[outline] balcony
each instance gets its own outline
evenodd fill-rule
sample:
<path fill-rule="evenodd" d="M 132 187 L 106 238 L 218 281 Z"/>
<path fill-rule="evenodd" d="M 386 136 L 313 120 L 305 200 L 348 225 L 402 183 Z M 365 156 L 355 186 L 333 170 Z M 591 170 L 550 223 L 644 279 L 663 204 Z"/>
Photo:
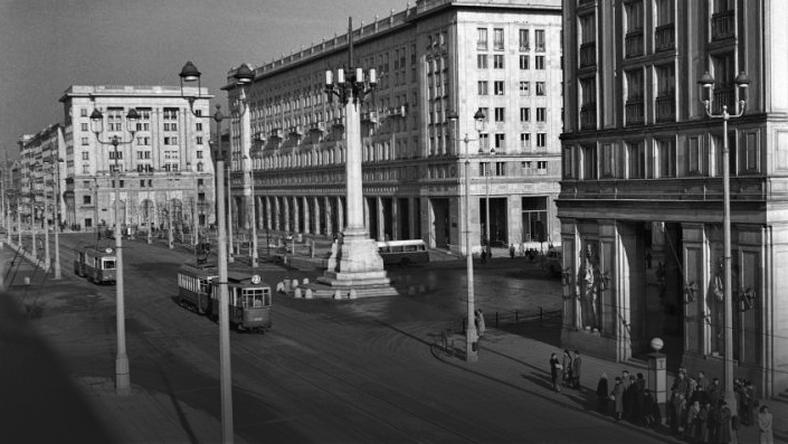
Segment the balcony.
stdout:
<path fill-rule="evenodd" d="M 672 23 L 657 26 L 655 33 L 655 49 L 657 52 L 662 51 L 667 51 L 675 49 L 675 25 Z"/>
<path fill-rule="evenodd" d="M 716 89 L 714 90 L 713 97 L 713 113 L 718 114 L 722 113 L 723 106 L 727 106 L 730 113 L 735 112 L 735 100 L 734 89 L 733 86 Z"/>
<path fill-rule="evenodd" d="M 275 138 L 282 139 L 283 137 L 283 132 L 281 128 L 273 128 L 270 133 L 270 137 Z"/>
<path fill-rule="evenodd" d="M 581 107 L 580 116 L 580 126 L 582 130 L 589 129 L 596 129 L 597 125 L 596 112 L 596 107 L 595 103 L 586 103 Z"/>
<path fill-rule="evenodd" d="M 675 94 L 672 92 L 657 97 L 655 101 L 655 106 L 656 122 L 671 122 L 675 121 L 676 114 L 675 111 Z"/>
<path fill-rule="evenodd" d="M 631 58 L 641 56 L 644 54 L 644 36 L 642 28 L 640 29 L 636 29 L 630 32 L 627 32 L 625 39 L 625 58 Z"/>
<path fill-rule="evenodd" d="M 309 131 L 322 133 L 326 130 L 324 122 L 320 121 L 321 122 L 313 122 L 311 126 Z"/>
<path fill-rule="evenodd" d="M 712 14 L 711 22 L 712 26 L 712 40 L 721 40 L 734 37 L 735 21 L 735 15 L 733 10 L 728 10 L 726 11 Z"/>
<path fill-rule="evenodd" d="M 590 42 L 585 42 L 580 45 L 580 68 L 596 66 L 596 48 L 595 41 Z"/>
<path fill-rule="evenodd" d="M 626 125 L 639 125 L 644 123 L 645 119 L 645 109 L 643 99 L 642 97 L 628 99 L 625 106 L 625 111 Z"/>

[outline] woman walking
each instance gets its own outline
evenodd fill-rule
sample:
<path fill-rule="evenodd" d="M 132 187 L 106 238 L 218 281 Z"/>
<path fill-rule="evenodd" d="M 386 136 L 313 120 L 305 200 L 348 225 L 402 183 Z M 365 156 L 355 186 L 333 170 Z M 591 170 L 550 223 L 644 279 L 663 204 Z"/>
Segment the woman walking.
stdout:
<path fill-rule="evenodd" d="M 560 383 L 562 377 L 562 372 L 563 368 L 560 362 L 555 353 L 551 353 L 549 362 L 551 374 L 551 379 L 554 391 L 561 392 Z"/>

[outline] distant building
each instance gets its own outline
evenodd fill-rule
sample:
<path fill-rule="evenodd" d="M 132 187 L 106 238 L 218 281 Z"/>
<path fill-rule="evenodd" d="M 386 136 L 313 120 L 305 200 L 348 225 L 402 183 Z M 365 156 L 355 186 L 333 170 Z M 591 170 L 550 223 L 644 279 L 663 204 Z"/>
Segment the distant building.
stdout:
<path fill-rule="evenodd" d="M 48 224 L 59 222 L 54 214 L 63 215 L 62 199 L 56 199 L 57 160 L 65 150 L 65 146 L 62 126 L 58 124 L 53 124 L 35 134 L 21 136 L 18 142 L 19 156 L 18 160 L 19 172 L 19 185 L 17 197 L 17 206 L 14 210 L 20 212 L 21 222 L 29 227 L 34 225 L 40 228 Z M 52 210 L 57 206 L 57 211 Z"/>
<path fill-rule="evenodd" d="M 430 246 L 464 251 L 465 212 L 471 211 L 472 248 L 477 251 L 489 223 L 491 243 L 506 246 L 523 242 L 558 240 L 559 232 L 554 201 L 559 189 L 562 101 L 561 10 L 559 1 L 421 1 L 403 11 L 353 29 L 354 67 L 376 68 L 380 83 L 362 106 L 363 175 L 366 225 L 374 239 L 423 238 Z M 324 90 L 326 69 L 348 68 L 348 34 L 343 34 L 254 69 L 255 79 L 247 92 L 248 114 L 239 105 L 239 88 L 233 87 L 233 69 L 228 74 L 228 97 L 231 107 L 233 220 L 248 228 L 255 215 L 259 228 L 329 236 L 344 229 L 345 183 L 344 120 L 338 100 L 329 101 Z M 470 155 L 472 200 L 467 210 L 462 196 L 466 149 Z M 480 107 L 487 115 L 486 127 L 478 134 L 472 117 Z M 459 116 L 456 125 L 447 118 L 452 111 Z M 487 194 L 490 199 L 489 222 L 485 210 Z"/>
<path fill-rule="evenodd" d="M 735 375 L 753 381 L 760 392 L 770 396 L 788 388 L 788 222 L 788 122 L 788 96 L 785 92 L 787 33 L 774 31 L 788 24 L 788 9 L 775 2 L 644 0 L 564 0 L 565 112 L 563 144 L 563 174 L 557 214 L 561 220 L 564 272 L 564 345 L 622 361 L 649 353 L 651 338 L 662 337 L 672 364 L 722 378 L 724 358 L 733 360 Z M 735 113 L 738 99 L 746 99 L 746 113 L 729 122 L 733 269 L 733 356 L 724 357 L 723 248 L 722 120 L 707 118 L 698 82 L 706 70 L 715 78 L 714 112 L 720 114 L 723 104 Z M 745 95 L 738 97 L 733 78 L 745 70 L 752 82 Z"/>
<path fill-rule="evenodd" d="M 171 214 L 173 223 L 178 229 L 191 227 L 195 219 L 202 228 L 214 220 L 214 191 L 213 168 L 209 143 L 211 119 L 198 119 L 193 116 L 187 99 L 182 96 L 179 87 L 157 86 L 148 87 L 126 86 L 73 86 L 67 89 L 60 101 L 64 104 L 65 184 L 64 192 L 67 224 L 90 230 L 97 225 L 114 225 L 114 186 L 119 186 L 121 225 L 166 226 Z M 130 144 L 118 145 L 118 167 L 120 174 L 116 185 L 114 175 L 116 158 L 112 145 L 98 143 L 92 130 L 90 116 L 95 108 L 104 115 L 103 132 L 99 136 L 105 142 L 116 136 L 122 141 L 130 141 L 131 134 L 127 131 L 125 116 L 133 106 L 142 118 L 136 125 L 136 132 Z M 194 110 L 206 117 L 209 113 L 209 101 L 211 97 L 204 87 L 194 102 Z M 184 95 L 193 97 L 198 95 L 197 88 L 184 88 Z"/>

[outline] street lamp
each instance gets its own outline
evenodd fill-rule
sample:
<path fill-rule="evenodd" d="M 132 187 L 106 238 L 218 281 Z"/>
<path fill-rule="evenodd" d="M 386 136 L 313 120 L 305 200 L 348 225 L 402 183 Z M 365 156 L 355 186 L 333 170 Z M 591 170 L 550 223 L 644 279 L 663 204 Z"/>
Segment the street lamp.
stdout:
<path fill-rule="evenodd" d="M 126 116 L 127 131 L 132 135 L 128 141 L 122 141 L 117 135 L 113 135 L 109 141 L 100 140 L 99 134 L 103 132 L 103 114 L 95 107 L 90 117 L 93 132 L 98 143 L 102 145 L 113 145 L 114 162 L 115 224 L 114 234 L 115 238 L 116 260 L 116 322 L 117 334 L 116 377 L 116 394 L 121 395 L 128 395 L 130 391 L 130 380 L 128 356 L 126 352 L 125 331 L 124 295 L 122 237 L 119 209 L 119 184 L 120 172 L 119 163 L 120 153 L 118 149 L 118 145 L 127 145 L 133 142 L 136 131 L 136 124 L 140 117 L 135 108 L 130 108 Z M 111 130 L 118 131 L 119 127 L 112 127 Z"/>
<path fill-rule="evenodd" d="M 742 98 L 738 101 L 737 111 L 732 114 L 728 113 L 728 104 L 722 104 L 721 114 L 713 114 L 712 109 L 715 81 L 707 70 L 698 82 L 701 88 L 701 97 L 707 117 L 723 119 L 723 154 L 722 159 L 723 181 L 723 226 L 724 248 L 723 254 L 724 270 L 724 324 L 723 328 L 725 341 L 724 360 L 724 386 L 726 400 L 734 415 L 736 414 L 736 406 L 733 379 L 733 319 L 732 298 L 731 239 L 730 190 L 729 152 L 728 135 L 728 121 L 732 118 L 737 118 L 742 116 L 745 110 L 746 101 Z M 735 79 L 737 91 L 742 95 L 751 82 L 748 77 L 742 70 Z"/>
<path fill-rule="evenodd" d="M 232 380 L 229 329 L 228 290 L 227 286 L 228 274 L 227 268 L 228 256 L 224 207 L 224 162 L 221 141 L 221 123 L 224 117 L 220 110 L 218 103 L 213 118 L 216 123 L 216 145 L 215 158 L 216 192 L 218 228 L 218 241 L 217 254 L 218 258 L 219 316 L 220 356 L 220 373 L 222 433 L 222 443 L 233 443 Z M 198 98 L 201 91 L 200 80 L 201 74 L 192 62 L 188 60 L 179 75 L 181 80 L 181 92 L 183 96 L 183 82 L 198 81 Z M 253 75 L 247 66 L 248 72 L 239 70 L 235 76 L 237 84 L 244 84 L 252 82 Z M 196 97 L 188 97 L 190 109 L 194 117 L 204 119 L 212 117 L 198 115 L 194 110 L 193 105 Z"/>
<path fill-rule="evenodd" d="M 53 213 L 55 252 L 54 275 L 53 279 L 57 280 L 62 278 L 60 258 L 59 245 L 60 205 L 60 189 L 59 185 L 60 177 L 59 173 L 60 169 L 60 163 L 65 161 L 56 154 L 49 159 L 45 159 L 44 161 L 52 164 L 55 171 L 54 204 Z"/>
<path fill-rule="evenodd" d="M 485 238 L 484 242 L 486 245 L 488 255 L 491 247 L 491 240 L 490 201 L 490 184 L 491 166 L 489 161 L 482 164 L 484 166 L 485 186 L 486 193 L 485 202 Z M 481 108 L 477 110 L 474 116 L 476 124 L 477 133 L 480 133 L 483 129 L 487 116 Z M 480 156 L 486 154 L 485 147 L 482 146 L 481 141 L 481 137 L 479 137 L 479 146 L 478 153 Z M 490 157 L 495 155 L 495 147 L 490 147 L 489 151 Z"/>
<path fill-rule="evenodd" d="M 464 232 L 465 236 L 466 271 L 467 277 L 467 305 L 466 338 L 466 361 L 473 362 L 478 361 L 478 334 L 475 324 L 475 305 L 473 259 L 471 243 L 470 170 L 470 153 L 468 148 L 468 144 L 470 140 L 466 132 L 463 140 L 465 145 L 464 178 L 464 184 L 465 228 Z M 474 115 L 474 119 L 477 132 L 481 130 L 485 117 L 484 113 L 479 109 Z M 458 116 L 455 112 L 452 112 L 446 117 L 456 125 Z"/>
<path fill-rule="evenodd" d="M 258 248 L 257 231 L 256 227 L 257 223 L 256 206 L 256 200 L 254 184 L 254 178 L 253 165 L 249 156 L 244 155 L 245 160 L 249 160 L 250 165 L 249 172 L 251 177 L 250 184 L 251 182 L 252 206 L 252 224 L 251 228 L 252 234 L 252 248 L 250 252 L 251 262 L 251 266 L 255 269 L 258 265 Z"/>

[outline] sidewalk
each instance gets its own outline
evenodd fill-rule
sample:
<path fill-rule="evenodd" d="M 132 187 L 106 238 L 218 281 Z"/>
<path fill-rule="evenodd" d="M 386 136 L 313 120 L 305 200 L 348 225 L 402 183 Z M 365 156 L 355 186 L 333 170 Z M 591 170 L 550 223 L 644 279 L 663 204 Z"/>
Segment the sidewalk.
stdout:
<path fill-rule="evenodd" d="M 555 353 L 560 357 L 563 350 L 547 343 L 497 329 L 488 328 L 479 345 L 479 362 L 471 363 L 463 361 L 465 336 L 457 333 L 450 337 L 449 348 L 454 350 L 449 353 L 439 348 L 432 350 L 435 357 L 448 364 L 523 390 L 530 395 L 553 400 L 567 408 L 586 411 L 593 415 L 604 417 L 596 411 L 596 385 L 602 372 L 607 373 L 611 391 L 614 379 L 626 369 L 632 376 L 642 372 L 647 379 L 647 367 L 635 362 L 617 363 L 582 354 L 581 389 L 563 388 L 559 394 L 552 389 L 548 361 L 551 353 Z M 767 406 L 773 415 L 775 442 L 788 442 L 788 402 L 773 399 L 760 401 Z M 611 416 L 606 416 L 609 421 L 620 426 L 641 430 L 670 442 L 687 442 L 671 436 L 668 427 L 651 430 L 623 420 L 618 422 Z M 759 440 L 757 426 L 753 425 L 739 429 L 739 444 L 757 444 Z M 673 375 L 668 374 L 668 389 L 672 383 Z"/>

